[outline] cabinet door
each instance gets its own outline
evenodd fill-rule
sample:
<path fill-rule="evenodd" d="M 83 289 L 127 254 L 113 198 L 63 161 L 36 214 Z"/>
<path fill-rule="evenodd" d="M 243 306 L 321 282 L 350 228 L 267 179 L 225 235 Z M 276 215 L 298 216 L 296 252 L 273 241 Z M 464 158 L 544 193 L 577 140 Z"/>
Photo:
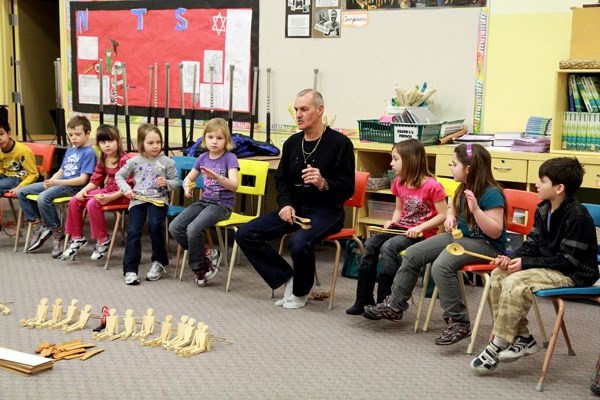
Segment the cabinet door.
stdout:
<path fill-rule="evenodd" d="M 600 189 L 600 165 L 596 164 L 583 164 L 585 171 L 581 187 L 587 188 L 591 188 Z"/>
<path fill-rule="evenodd" d="M 435 175 L 437 176 L 452 177 L 452 174 L 450 166 L 452 162 L 452 155 L 441 155 L 437 154 L 435 160 Z"/>

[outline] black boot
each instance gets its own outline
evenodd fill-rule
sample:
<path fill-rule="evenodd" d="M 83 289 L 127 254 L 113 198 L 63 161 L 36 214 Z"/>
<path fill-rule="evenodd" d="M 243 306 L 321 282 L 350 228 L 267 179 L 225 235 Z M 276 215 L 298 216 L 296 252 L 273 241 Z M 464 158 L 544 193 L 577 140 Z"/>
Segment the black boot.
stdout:
<path fill-rule="evenodd" d="M 374 284 L 375 284 L 374 280 L 367 275 L 363 273 L 359 269 L 359 275 L 358 279 L 357 286 L 356 300 L 353 306 L 346 310 L 346 313 L 350 315 L 361 315 L 364 311 L 364 307 L 368 305 L 373 305 L 375 304 L 373 296 Z"/>

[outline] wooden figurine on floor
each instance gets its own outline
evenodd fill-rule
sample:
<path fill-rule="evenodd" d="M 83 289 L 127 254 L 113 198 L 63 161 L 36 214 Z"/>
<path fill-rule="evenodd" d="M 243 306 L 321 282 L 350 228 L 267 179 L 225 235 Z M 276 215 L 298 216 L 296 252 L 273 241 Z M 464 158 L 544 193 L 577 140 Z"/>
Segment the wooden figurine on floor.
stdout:
<path fill-rule="evenodd" d="M 13 302 L 0 300 L 0 313 L 4 314 L 2 315 L 6 315 L 10 314 L 11 311 L 6 304 L 9 304 Z"/>
<path fill-rule="evenodd" d="M 194 334 L 194 340 L 191 345 L 181 349 L 179 352 L 180 356 L 185 357 L 203 353 L 204 352 L 210 351 L 210 336 L 208 333 L 208 326 L 202 322 L 199 322 Z"/>
<path fill-rule="evenodd" d="M 161 345 L 162 343 L 170 340 L 172 331 L 172 315 L 167 315 L 164 320 L 161 324 L 161 332 L 159 337 L 148 341 L 142 337 L 141 342 L 141 346 L 149 346 L 156 347 Z"/>
<path fill-rule="evenodd" d="M 92 337 L 97 340 L 102 340 L 106 339 L 113 340 L 117 339 L 119 336 L 119 318 L 115 308 L 110 309 L 107 318 L 106 316 L 106 321 L 104 331 L 99 333 L 95 332 L 92 333 Z"/>
<path fill-rule="evenodd" d="M 86 304 L 80 314 L 79 318 L 77 322 L 71 325 L 67 326 L 63 326 L 63 331 L 66 333 L 71 333 L 85 328 L 91 316 L 92 305 Z"/>
<path fill-rule="evenodd" d="M 162 342 L 162 346 L 166 348 L 172 344 L 182 339 L 185 331 L 186 324 L 189 318 L 187 315 L 183 315 L 180 317 L 180 321 L 177 326 L 177 329 L 175 337 L 170 340 L 164 341 Z"/>
<path fill-rule="evenodd" d="M 59 323 L 62 318 L 63 313 L 62 304 L 62 299 L 60 298 L 56 298 L 54 303 L 52 307 L 52 318 L 38 325 L 37 324 L 37 328 L 47 328 Z"/>
<path fill-rule="evenodd" d="M 155 320 L 154 311 L 152 308 L 148 308 L 145 316 L 143 317 L 141 330 L 133 335 L 131 336 L 135 339 L 145 339 L 149 336 L 154 333 L 155 324 Z"/>
<path fill-rule="evenodd" d="M 79 312 L 77 309 L 78 299 L 72 299 L 70 305 L 67 309 L 67 314 L 65 318 L 59 322 L 48 327 L 51 329 L 61 328 L 67 325 L 72 324 L 76 322 L 79 316 Z"/>
<path fill-rule="evenodd" d="M 23 327 L 27 326 L 31 328 L 35 327 L 36 324 L 40 324 L 46 321 L 47 316 L 48 312 L 48 298 L 41 298 L 34 317 L 27 319 L 21 319 L 19 324 Z"/>
<path fill-rule="evenodd" d="M 194 334 L 196 327 L 196 320 L 193 318 L 189 318 L 186 325 L 184 330 L 183 337 L 179 340 L 178 340 L 166 347 L 168 351 L 169 350 L 176 352 L 180 349 L 191 344 L 194 338 Z"/>
<path fill-rule="evenodd" d="M 125 330 L 121 333 L 120 338 L 121 340 L 125 340 L 136 333 L 137 328 L 135 315 L 134 317 L 132 309 L 127 309 L 126 311 L 126 315 L 124 318 L 124 328 Z"/>

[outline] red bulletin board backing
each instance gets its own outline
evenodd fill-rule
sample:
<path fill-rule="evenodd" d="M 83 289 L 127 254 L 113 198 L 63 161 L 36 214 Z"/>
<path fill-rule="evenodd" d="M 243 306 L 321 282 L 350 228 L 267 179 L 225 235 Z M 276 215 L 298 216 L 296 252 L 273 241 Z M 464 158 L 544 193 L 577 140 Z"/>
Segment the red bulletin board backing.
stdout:
<path fill-rule="evenodd" d="M 164 1 L 103 1 L 70 3 L 71 42 L 72 54 L 71 62 L 73 105 L 75 111 L 95 113 L 99 111 L 100 86 L 100 58 L 102 63 L 104 109 L 108 111 L 117 101 L 120 113 L 123 113 L 124 98 L 122 64 L 126 65 L 127 99 L 130 115 L 145 115 L 149 106 L 156 106 L 163 117 L 166 101 L 166 64 L 169 63 L 169 115 L 181 116 L 181 78 L 179 65 L 182 65 L 184 107 L 186 113 L 192 108 L 194 73 L 196 71 L 196 100 L 194 106 L 197 118 L 209 118 L 211 109 L 217 112 L 228 112 L 230 103 L 229 92 L 233 87 L 232 106 L 236 120 L 249 120 L 252 91 L 252 68 L 258 65 L 258 0 Z M 230 65 L 234 65 L 232 86 L 230 84 Z M 157 66 L 157 75 L 151 73 L 150 66 Z M 209 65 L 213 66 L 212 84 Z"/>

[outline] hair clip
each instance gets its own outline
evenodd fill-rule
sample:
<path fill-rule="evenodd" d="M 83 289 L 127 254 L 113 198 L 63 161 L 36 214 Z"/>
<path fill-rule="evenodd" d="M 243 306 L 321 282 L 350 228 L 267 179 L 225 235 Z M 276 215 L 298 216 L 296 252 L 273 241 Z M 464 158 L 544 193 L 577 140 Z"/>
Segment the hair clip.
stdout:
<path fill-rule="evenodd" d="M 469 143 L 467 144 L 466 145 L 466 150 L 467 160 L 470 161 L 471 161 L 472 155 L 472 145 L 473 144 Z"/>

